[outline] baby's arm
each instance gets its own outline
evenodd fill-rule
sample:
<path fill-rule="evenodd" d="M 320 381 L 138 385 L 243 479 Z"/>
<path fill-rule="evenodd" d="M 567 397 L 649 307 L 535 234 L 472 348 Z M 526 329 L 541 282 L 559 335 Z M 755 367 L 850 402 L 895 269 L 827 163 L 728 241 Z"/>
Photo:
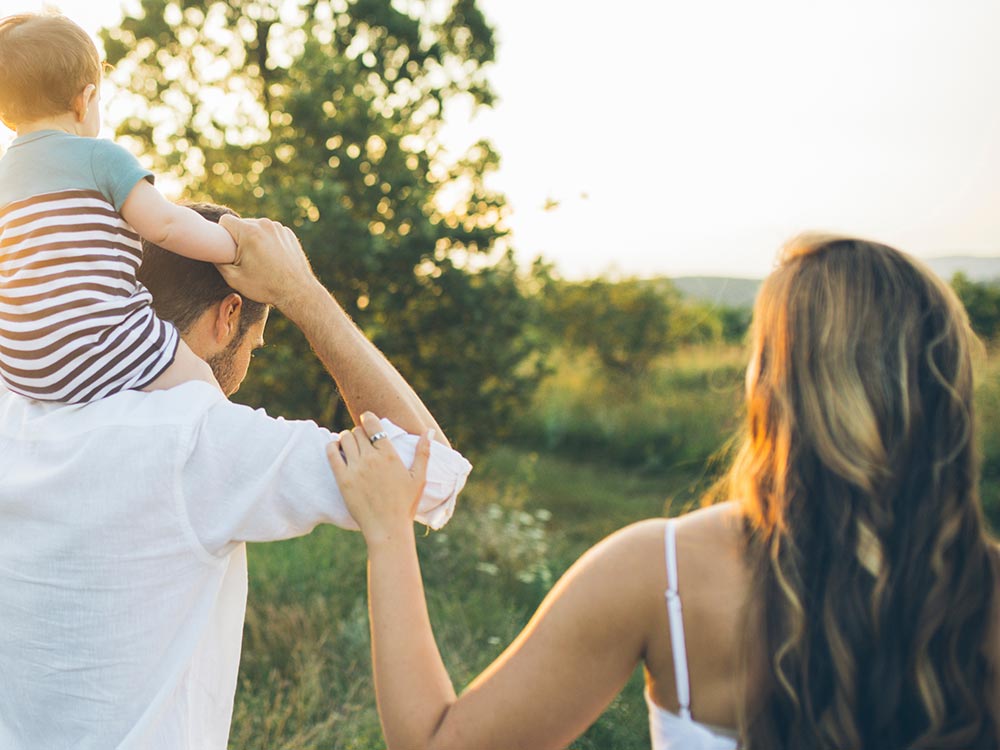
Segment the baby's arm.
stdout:
<path fill-rule="evenodd" d="M 177 254 L 194 259 L 216 263 L 233 263 L 236 257 L 236 245 L 231 235 L 219 225 L 204 218 L 194 210 L 169 202 L 148 180 L 139 180 L 130 192 L 121 209 L 122 216 L 144 239 Z"/>

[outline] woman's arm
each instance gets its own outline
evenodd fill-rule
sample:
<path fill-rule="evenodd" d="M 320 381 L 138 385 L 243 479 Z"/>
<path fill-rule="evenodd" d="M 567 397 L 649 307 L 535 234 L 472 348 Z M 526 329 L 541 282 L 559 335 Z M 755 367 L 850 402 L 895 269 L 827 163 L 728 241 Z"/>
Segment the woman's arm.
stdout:
<path fill-rule="evenodd" d="M 662 606 L 662 597 L 647 571 L 659 570 L 649 562 L 648 545 L 636 544 L 636 526 L 617 533 L 586 553 L 557 584 L 517 640 L 457 698 L 444 666 L 429 623 L 413 536 L 412 503 L 419 493 L 423 460 L 418 457 L 411 474 L 401 464 L 387 440 L 371 445 L 364 429 L 377 430 L 377 422 L 367 413 L 354 433 L 343 433 L 327 453 L 351 513 L 358 522 L 369 546 L 369 595 L 376 694 L 389 749 L 539 749 L 564 747 L 592 723 L 624 685 L 644 653 L 652 606 Z"/>
<path fill-rule="evenodd" d="M 207 220 L 194 210 L 170 202 L 148 181 L 140 180 L 130 192 L 121 209 L 122 216 L 143 238 L 174 253 L 197 260 L 223 264 L 233 263 L 236 258 L 236 243 L 228 231 L 218 224 Z"/>

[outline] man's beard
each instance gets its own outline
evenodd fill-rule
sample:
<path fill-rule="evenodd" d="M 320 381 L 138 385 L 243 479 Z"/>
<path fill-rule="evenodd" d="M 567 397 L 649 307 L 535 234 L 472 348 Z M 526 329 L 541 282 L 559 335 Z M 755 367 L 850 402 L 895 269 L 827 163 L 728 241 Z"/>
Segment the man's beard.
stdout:
<path fill-rule="evenodd" d="M 238 390 L 240 383 L 237 378 L 234 368 L 235 353 L 241 344 L 246 332 L 241 330 L 228 345 L 225 349 L 207 358 L 207 362 L 224 394 L 228 397 Z"/>

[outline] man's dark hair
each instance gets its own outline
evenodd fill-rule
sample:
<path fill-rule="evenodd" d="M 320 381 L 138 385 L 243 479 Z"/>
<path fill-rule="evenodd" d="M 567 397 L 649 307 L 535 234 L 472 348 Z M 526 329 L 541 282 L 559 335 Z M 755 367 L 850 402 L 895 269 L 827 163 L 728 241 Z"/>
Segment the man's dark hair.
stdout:
<path fill-rule="evenodd" d="M 178 255 L 149 242 L 143 241 L 143 260 L 137 276 L 152 294 L 154 311 L 164 320 L 173 323 L 181 334 L 188 332 L 204 311 L 236 291 L 227 284 L 213 263 L 195 260 Z M 240 340 L 248 328 L 262 319 L 269 306 L 240 295 L 243 300 L 236 340 Z M 208 203 L 185 203 L 207 219 L 216 223 L 226 214 L 238 216 L 236 212 L 226 207 Z"/>

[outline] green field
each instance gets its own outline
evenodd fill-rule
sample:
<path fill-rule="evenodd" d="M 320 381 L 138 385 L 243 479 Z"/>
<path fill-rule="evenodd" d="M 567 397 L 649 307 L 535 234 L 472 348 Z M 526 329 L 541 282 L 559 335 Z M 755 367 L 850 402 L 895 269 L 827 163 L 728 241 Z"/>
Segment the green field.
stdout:
<path fill-rule="evenodd" d="M 475 459 L 476 467 L 450 526 L 418 540 L 435 632 L 457 690 L 488 665 L 517 634 L 554 581 L 584 549 L 617 528 L 642 518 L 679 512 L 695 504 L 725 464 L 725 445 L 738 423 L 743 371 L 739 349 L 690 350 L 673 355 L 643 382 L 610 382 L 585 362 L 564 360 L 543 388 L 535 408 L 524 417 L 516 445 L 502 445 Z M 325 748 L 365 750 L 382 746 L 369 666 L 364 545 L 359 535 L 321 527 L 304 539 L 250 547 L 250 591 L 241 671 L 230 746 L 244 750 Z M 626 689 L 574 748 L 592 750 L 645 750 L 650 746 L 639 670 Z M 1000 500 L 1000 389 L 992 359 L 983 363 L 978 401 L 985 458 L 983 491 L 994 521 Z"/>

